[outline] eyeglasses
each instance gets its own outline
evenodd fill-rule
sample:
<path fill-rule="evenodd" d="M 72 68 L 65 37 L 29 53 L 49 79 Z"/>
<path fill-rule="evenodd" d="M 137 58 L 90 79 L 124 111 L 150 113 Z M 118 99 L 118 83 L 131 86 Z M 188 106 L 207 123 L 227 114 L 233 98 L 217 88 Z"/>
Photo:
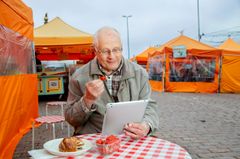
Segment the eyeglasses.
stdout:
<path fill-rule="evenodd" d="M 117 54 L 122 52 L 122 48 L 116 47 L 115 48 L 111 49 L 113 50 L 107 49 L 98 50 L 98 52 L 104 55 L 110 54 L 112 51 L 113 54 Z"/>

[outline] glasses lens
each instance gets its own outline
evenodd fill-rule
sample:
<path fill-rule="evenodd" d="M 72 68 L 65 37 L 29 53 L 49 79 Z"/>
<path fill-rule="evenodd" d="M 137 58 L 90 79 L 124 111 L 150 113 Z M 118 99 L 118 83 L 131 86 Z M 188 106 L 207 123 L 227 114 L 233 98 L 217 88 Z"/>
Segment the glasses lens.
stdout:
<path fill-rule="evenodd" d="M 111 52 L 109 49 L 102 49 L 100 52 L 103 54 L 107 54 Z"/>
<path fill-rule="evenodd" d="M 112 51 L 114 53 L 119 53 L 123 50 L 121 48 L 115 47 L 117 48 L 113 48 Z"/>
<path fill-rule="evenodd" d="M 122 48 L 116 47 L 112 49 L 112 51 L 109 49 L 103 49 L 99 52 L 102 54 L 110 54 L 111 52 L 115 54 L 118 53 L 120 53 L 122 50 Z"/>

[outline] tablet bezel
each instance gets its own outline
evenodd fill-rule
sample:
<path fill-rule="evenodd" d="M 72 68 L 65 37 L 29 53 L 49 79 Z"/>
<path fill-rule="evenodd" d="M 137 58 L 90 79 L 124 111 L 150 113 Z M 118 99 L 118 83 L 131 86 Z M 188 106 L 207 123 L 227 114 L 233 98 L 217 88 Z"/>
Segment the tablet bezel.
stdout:
<path fill-rule="evenodd" d="M 102 129 L 102 134 L 105 135 L 109 135 L 113 134 L 118 135 L 122 133 L 123 133 L 123 129 L 124 125 L 130 122 L 142 122 L 145 112 L 148 102 L 148 100 L 139 100 L 137 101 L 120 102 L 116 103 L 108 103 L 106 106 L 106 112 L 104 116 L 103 124 Z"/>

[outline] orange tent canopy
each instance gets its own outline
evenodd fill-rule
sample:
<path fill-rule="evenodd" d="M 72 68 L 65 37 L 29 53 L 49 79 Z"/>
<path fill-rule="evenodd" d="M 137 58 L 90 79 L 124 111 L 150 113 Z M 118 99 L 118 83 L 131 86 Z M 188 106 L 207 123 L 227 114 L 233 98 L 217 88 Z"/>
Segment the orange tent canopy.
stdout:
<path fill-rule="evenodd" d="M 222 69 L 221 73 L 220 92 L 228 93 L 226 92 L 236 93 L 240 93 L 240 50 L 240 45 L 230 38 L 228 38 L 223 44 L 218 47 L 220 49 L 222 49 Z"/>
<path fill-rule="evenodd" d="M 79 30 L 71 26 L 58 17 L 55 18 L 46 24 L 45 24 L 34 29 L 34 38 L 35 46 L 43 46 L 62 45 L 69 45 L 88 44 L 92 44 L 93 38 L 94 37 L 90 34 Z"/>
<path fill-rule="evenodd" d="M 162 56 L 166 55 L 166 70 L 165 74 L 166 80 L 165 84 L 166 91 L 173 92 L 216 92 L 218 88 L 218 71 L 219 67 L 218 63 L 220 55 L 220 51 L 215 48 L 202 43 L 183 35 L 181 35 L 169 41 L 156 50 L 154 53 L 149 55 L 149 58 L 159 55 Z M 176 46 L 181 46 L 179 45 L 183 45 L 186 47 L 188 55 L 201 56 L 203 57 L 208 56 L 216 58 L 216 67 L 214 79 L 214 82 L 210 83 L 206 82 L 171 82 L 169 78 L 170 74 L 170 63 L 172 60 L 176 60 L 172 57 L 173 55 L 173 47 Z M 156 88 L 157 88 L 156 84 L 160 85 L 159 84 L 163 85 L 163 83 L 161 82 L 155 82 L 153 86 L 151 87 Z M 178 61 L 185 60 L 185 58 L 180 58 L 182 59 L 177 59 Z"/>
<path fill-rule="evenodd" d="M 240 44 L 236 43 L 233 39 L 229 38 L 225 41 L 225 42 L 218 47 L 220 49 L 230 51 L 236 51 L 236 54 L 240 54 Z"/>
<path fill-rule="evenodd" d="M 137 62 L 141 64 L 141 63 L 145 63 L 146 64 L 148 59 L 148 55 L 156 51 L 157 47 L 150 47 L 148 48 L 141 53 L 139 54 L 134 57 Z"/>
<path fill-rule="evenodd" d="M 32 10 L 21 1 L 19 0 L 0 0 L 0 8 L 1 12 L 0 17 L 0 24 L 10 29 L 23 35 L 32 40 L 33 38 L 33 25 Z"/>
<path fill-rule="evenodd" d="M 34 31 L 34 36 L 35 48 L 38 53 L 39 53 L 38 58 L 41 60 L 82 60 L 84 64 L 85 63 L 92 59 L 94 56 L 92 47 L 93 37 L 91 34 L 81 31 L 71 26 L 58 17 L 56 17 L 48 23 L 36 28 Z"/>
<path fill-rule="evenodd" d="M 210 46 L 203 43 L 197 41 L 193 39 L 183 35 L 181 35 L 169 41 L 161 46 L 162 47 L 157 48 L 155 53 L 150 56 L 153 56 L 159 52 L 163 52 L 165 47 L 172 48 L 175 46 L 182 45 L 183 45 L 189 50 L 193 49 L 204 50 L 216 50 L 216 48 Z"/>

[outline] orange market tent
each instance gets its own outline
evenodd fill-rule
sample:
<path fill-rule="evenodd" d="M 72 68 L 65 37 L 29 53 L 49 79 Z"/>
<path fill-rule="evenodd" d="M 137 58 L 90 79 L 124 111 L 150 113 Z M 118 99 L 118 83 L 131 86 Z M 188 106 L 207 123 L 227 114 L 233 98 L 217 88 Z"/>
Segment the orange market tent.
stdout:
<path fill-rule="evenodd" d="M 222 66 L 221 73 L 220 88 L 220 92 L 227 93 L 227 92 L 236 93 L 240 93 L 240 50 L 240 45 L 234 41 L 230 38 L 229 38 L 221 45 L 218 48 L 222 50 Z"/>
<path fill-rule="evenodd" d="M 92 59 L 94 56 L 92 47 L 93 37 L 91 34 L 81 31 L 71 26 L 58 17 L 57 17 L 47 23 L 34 29 L 34 41 L 36 50 L 39 54 L 38 53 L 38 58 L 41 60 L 80 60 L 84 63 L 85 63 Z"/>
<path fill-rule="evenodd" d="M 38 106 L 37 83 L 37 75 L 31 73 L 33 72 L 32 65 L 33 25 L 32 10 L 21 1 L 17 0 L 0 0 L 0 8 L 1 12 L 0 17 L 0 78 L 0 118 L 0 158 L 4 159 L 8 159 L 12 158 L 15 148 L 21 138 L 31 128 L 32 120 L 38 116 Z"/>
<path fill-rule="evenodd" d="M 148 54 L 155 52 L 157 48 L 155 47 L 150 47 L 148 48 L 141 53 L 135 56 L 134 58 L 135 62 L 136 60 L 138 64 L 142 65 L 146 65 L 148 60 Z"/>
<path fill-rule="evenodd" d="M 167 92 L 208 92 L 210 93 L 218 91 L 218 86 L 219 80 L 218 76 L 219 68 L 220 51 L 212 47 L 202 43 L 183 35 L 180 35 L 163 45 L 154 53 L 149 55 L 148 65 L 148 69 L 150 77 L 150 82 L 153 89 L 160 88 L 158 91 L 162 91 L 163 87 Z M 165 70 L 164 67 L 164 62 L 166 62 Z"/>

